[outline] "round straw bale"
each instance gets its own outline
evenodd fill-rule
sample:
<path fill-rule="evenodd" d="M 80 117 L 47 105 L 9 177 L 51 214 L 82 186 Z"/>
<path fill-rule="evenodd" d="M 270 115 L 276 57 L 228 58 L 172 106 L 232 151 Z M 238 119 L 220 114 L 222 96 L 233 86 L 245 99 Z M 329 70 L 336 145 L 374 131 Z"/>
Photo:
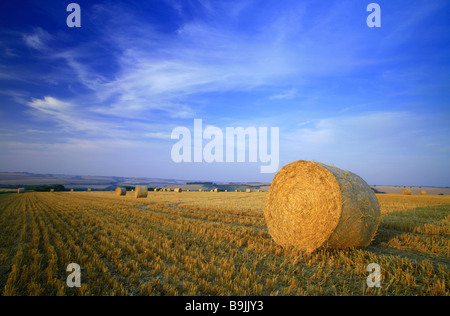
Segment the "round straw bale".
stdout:
<path fill-rule="evenodd" d="M 91 192 L 91 188 L 88 188 L 87 191 L 90 192 Z"/>
<path fill-rule="evenodd" d="M 54 189 L 50 189 L 50 192 L 54 192 Z"/>
<path fill-rule="evenodd" d="M 246 189 L 246 193 L 251 193 L 251 189 Z"/>
<path fill-rule="evenodd" d="M 70 192 L 74 192 L 74 189 L 70 189 Z"/>
<path fill-rule="evenodd" d="M 126 194 L 126 188 L 121 187 L 117 187 L 115 190 L 115 194 L 121 196 L 127 195 Z"/>
<path fill-rule="evenodd" d="M 203 192 L 203 189 L 199 189 L 199 192 Z"/>
<path fill-rule="evenodd" d="M 364 180 L 353 173 L 319 163 L 308 161 L 296 161 L 285 166 L 276 174 L 270 187 L 264 212 L 269 232 L 275 242 L 284 247 L 292 246 L 298 249 L 311 252 L 319 248 L 328 249 L 339 249 L 355 247 L 364 247 L 370 244 L 376 232 L 381 219 L 378 201 L 370 188 Z"/>
<path fill-rule="evenodd" d="M 402 190 L 402 194 L 405 195 L 412 195 L 412 191 L 411 189 L 403 188 Z"/>
<path fill-rule="evenodd" d="M 214 192 L 218 193 L 216 192 L 219 192 L 219 189 L 215 188 L 214 191 Z"/>
<path fill-rule="evenodd" d="M 174 192 L 179 193 L 183 192 L 182 191 L 182 189 L 180 188 L 176 188 L 175 187 Z"/>
<path fill-rule="evenodd" d="M 18 188 L 17 193 L 20 193 L 18 194 L 23 193 L 25 192 L 25 189 L 23 188 Z"/>
<path fill-rule="evenodd" d="M 148 187 L 144 185 L 139 185 L 135 187 L 135 198 L 146 198 L 148 195 Z"/>
<path fill-rule="evenodd" d="M 425 195 L 428 193 L 424 190 L 420 190 L 419 194 L 421 195 Z"/>

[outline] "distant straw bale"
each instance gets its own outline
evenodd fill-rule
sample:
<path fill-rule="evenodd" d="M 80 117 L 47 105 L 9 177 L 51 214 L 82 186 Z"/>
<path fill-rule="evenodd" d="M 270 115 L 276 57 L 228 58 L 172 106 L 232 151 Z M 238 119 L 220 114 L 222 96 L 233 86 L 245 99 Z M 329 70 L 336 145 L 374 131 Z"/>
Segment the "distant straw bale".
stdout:
<path fill-rule="evenodd" d="M 402 194 L 405 195 L 412 195 L 412 191 L 411 189 L 403 188 L 402 190 Z"/>
<path fill-rule="evenodd" d="M 251 193 L 251 189 L 246 189 L 246 193 Z"/>
<path fill-rule="evenodd" d="M 179 193 L 183 192 L 182 191 L 182 189 L 180 188 L 176 188 L 175 187 L 174 192 Z"/>
<path fill-rule="evenodd" d="M 135 187 L 135 198 L 146 198 L 148 195 L 148 187 L 144 185 L 139 185 Z"/>
<path fill-rule="evenodd" d="M 275 242 L 284 247 L 293 247 L 307 252 L 311 252 L 319 248 L 328 249 L 338 249 L 368 246 L 374 237 L 381 219 L 378 200 L 366 182 L 356 174 L 323 164 L 309 161 L 296 161 L 285 166 L 276 174 L 270 187 L 266 202 L 264 213 L 269 232 Z"/>
<path fill-rule="evenodd" d="M 126 195 L 126 188 L 122 187 L 117 187 L 115 190 L 115 194 L 119 196 L 123 196 Z"/>
<path fill-rule="evenodd" d="M 423 190 L 420 190 L 419 194 L 422 195 L 427 195 L 427 191 Z"/>
<path fill-rule="evenodd" d="M 17 193 L 21 194 L 19 193 L 25 193 L 25 189 L 23 188 L 19 188 L 17 189 Z"/>

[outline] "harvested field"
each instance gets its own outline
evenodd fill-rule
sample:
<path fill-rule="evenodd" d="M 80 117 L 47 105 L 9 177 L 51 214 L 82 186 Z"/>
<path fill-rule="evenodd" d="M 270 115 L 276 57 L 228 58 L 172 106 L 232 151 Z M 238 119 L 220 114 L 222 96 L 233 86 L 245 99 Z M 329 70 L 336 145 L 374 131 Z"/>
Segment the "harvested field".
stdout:
<path fill-rule="evenodd" d="M 148 192 L 148 198 L 135 199 L 132 191 L 121 197 L 112 192 L 71 192 L 8 194 L 0 194 L 0 295 L 299 295 L 450 295 L 450 197 L 427 195 L 378 195 L 382 217 L 381 224 L 373 242 L 367 248 L 351 250 L 321 250 L 308 254 L 297 250 L 279 247 L 269 236 L 263 213 L 267 192 L 248 194 L 230 192 L 226 194 L 190 192 Z M 68 288 L 66 266 L 73 262 L 81 266 L 81 288 Z M 369 274 L 366 269 L 371 262 L 381 266 L 381 287 L 368 288 L 366 281 Z"/>

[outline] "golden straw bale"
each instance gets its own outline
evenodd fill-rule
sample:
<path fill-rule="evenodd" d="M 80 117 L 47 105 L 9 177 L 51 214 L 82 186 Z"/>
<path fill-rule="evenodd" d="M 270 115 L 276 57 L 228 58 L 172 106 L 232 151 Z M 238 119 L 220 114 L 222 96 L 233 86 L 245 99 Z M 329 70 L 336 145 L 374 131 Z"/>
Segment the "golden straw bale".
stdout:
<path fill-rule="evenodd" d="M 25 189 L 23 188 L 18 188 L 17 193 L 21 194 L 19 193 L 25 193 Z"/>
<path fill-rule="evenodd" d="M 135 198 L 146 198 L 148 195 L 148 187 L 144 185 L 139 185 L 135 187 Z"/>
<path fill-rule="evenodd" d="M 126 188 L 121 187 L 117 187 L 115 190 L 115 194 L 119 196 L 123 196 L 126 195 Z"/>
<path fill-rule="evenodd" d="M 174 192 L 179 193 L 183 192 L 182 191 L 182 189 L 180 188 L 176 188 L 175 187 Z"/>
<path fill-rule="evenodd" d="M 403 188 L 402 190 L 402 194 L 405 195 L 412 195 L 412 191 L 411 189 Z"/>
<path fill-rule="evenodd" d="M 264 213 L 269 232 L 275 242 L 284 247 L 292 246 L 298 249 L 311 252 L 319 248 L 328 249 L 338 249 L 368 246 L 374 237 L 381 219 L 378 201 L 370 188 L 364 180 L 355 174 L 325 164 L 308 161 L 296 161 L 285 166 L 277 173 L 273 180 L 268 193 Z"/>
<path fill-rule="evenodd" d="M 246 189 L 246 193 L 251 193 L 251 189 Z"/>
<path fill-rule="evenodd" d="M 427 195 L 427 191 L 423 190 L 420 190 L 419 194 L 422 195 Z"/>

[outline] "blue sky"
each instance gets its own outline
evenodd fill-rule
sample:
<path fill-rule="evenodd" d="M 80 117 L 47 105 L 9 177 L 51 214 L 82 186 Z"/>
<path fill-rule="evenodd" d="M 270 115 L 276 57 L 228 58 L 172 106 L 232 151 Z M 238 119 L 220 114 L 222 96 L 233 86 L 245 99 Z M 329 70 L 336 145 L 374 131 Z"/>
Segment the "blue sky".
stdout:
<path fill-rule="evenodd" d="M 299 159 L 320 161 L 357 173 L 370 184 L 450 186 L 450 170 L 450 29 L 448 1 L 377 1 L 381 8 L 381 28 L 369 28 L 366 24 L 368 1 L 357 0 L 337 1 L 260 0 L 224 1 L 191 0 L 125 1 L 74 1 L 81 6 L 81 28 L 69 28 L 66 24 L 68 1 L 1 1 L 0 9 L 0 171 L 18 171 L 90 175 L 105 175 L 223 181 L 270 181 L 275 174 L 260 174 L 260 163 L 174 163 L 171 159 L 171 149 L 175 142 L 169 138 L 174 127 L 183 126 L 193 129 L 194 118 L 202 119 L 204 126 L 231 127 L 280 127 L 280 166 Z"/>

